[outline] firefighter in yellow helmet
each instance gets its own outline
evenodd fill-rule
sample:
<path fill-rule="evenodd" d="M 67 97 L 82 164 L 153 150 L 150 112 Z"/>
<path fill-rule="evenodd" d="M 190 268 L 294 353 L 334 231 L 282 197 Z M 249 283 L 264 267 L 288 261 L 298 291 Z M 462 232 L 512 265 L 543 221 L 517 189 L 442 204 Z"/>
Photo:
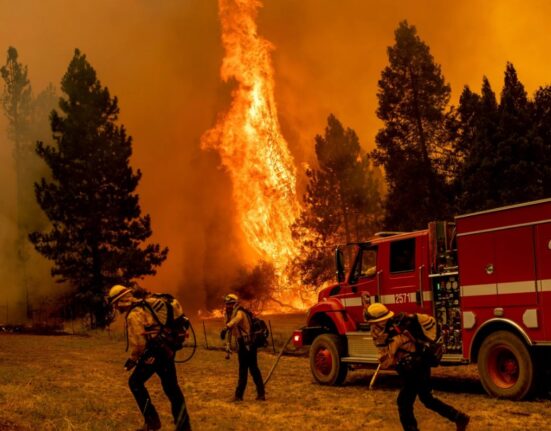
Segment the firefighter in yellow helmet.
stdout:
<path fill-rule="evenodd" d="M 457 431 L 465 431 L 471 417 L 433 396 L 430 380 L 431 376 L 431 366 L 419 352 L 415 340 L 407 329 L 413 316 L 406 315 L 402 313 L 395 314 L 382 303 L 366 304 L 364 312 L 365 319 L 370 325 L 371 334 L 375 345 L 379 351 L 379 361 L 382 369 L 395 368 L 402 379 L 403 383 L 397 399 L 400 421 L 405 431 L 418 431 L 417 422 L 414 415 L 414 403 L 417 396 L 425 406 L 456 424 Z M 426 318 L 434 320 L 431 316 L 419 314 L 415 317 L 420 324 Z"/>
<path fill-rule="evenodd" d="M 144 425 L 136 431 L 160 430 L 161 426 L 160 418 L 145 386 L 145 382 L 155 373 L 159 376 L 164 391 L 170 401 L 173 418 L 176 426 L 175 430 L 187 431 L 191 430 L 189 418 L 186 407 L 184 396 L 178 384 L 174 359 L 174 352 L 167 348 L 157 337 L 159 323 L 155 319 L 148 307 L 144 306 L 144 300 L 134 297 L 132 289 L 121 285 L 115 285 L 110 289 L 107 299 L 109 303 L 121 313 L 125 314 L 130 357 L 125 364 L 125 370 L 133 370 L 129 380 L 129 386 L 143 416 L 145 421 Z"/>
<path fill-rule="evenodd" d="M 239 304 L 237 295 L 231 293 L 225 296 L 224 300 L 225 304 L 225 309 L 226 327 L 220 332 L 221 339 L 224 339 L 228 334 L 228 346 L 231 346 L 231 339 L 235 338 L 237 346 L 238 359 L 239 365 L 239 376 L 235 394 L 232 401 L 242 401 L 247 382 L 249 370 L 256 386 L 257 394 L 256 400 L 265 401 L 265 389 L 262 376 L 258 366 L 257 353 L 257 348 L 252 341 L 251 329 L 252 324 L 248 315 Z"/>

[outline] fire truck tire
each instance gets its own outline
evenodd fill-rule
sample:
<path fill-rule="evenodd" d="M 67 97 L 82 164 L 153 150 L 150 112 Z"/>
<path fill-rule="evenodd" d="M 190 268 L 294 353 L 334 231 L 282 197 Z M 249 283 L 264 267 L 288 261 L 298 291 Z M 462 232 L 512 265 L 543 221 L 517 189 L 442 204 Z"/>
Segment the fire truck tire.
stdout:
<path fill-rule="evenodd" d="M 499 331 L 489 335 L 482 343 L 478 356 L 478 369 L 483 387 L 489 394 L 495 397 L 516 400 L 526 399 L 536 387 L 535 367 L 533 359 L 527 346 L 519 337 L 509 331 Z"/>
<path fill-rule="evenodd" d="M 345 352 L 343 340 L 335 334 L 322 334 L 315 338 L 310 348 L 310 365 L 313 376 L 318 383 L 325 385 L 339 385 L 343 383 L 346 378 L 348 369 L 347 365 L 341 362 L 341 358 Z"/>

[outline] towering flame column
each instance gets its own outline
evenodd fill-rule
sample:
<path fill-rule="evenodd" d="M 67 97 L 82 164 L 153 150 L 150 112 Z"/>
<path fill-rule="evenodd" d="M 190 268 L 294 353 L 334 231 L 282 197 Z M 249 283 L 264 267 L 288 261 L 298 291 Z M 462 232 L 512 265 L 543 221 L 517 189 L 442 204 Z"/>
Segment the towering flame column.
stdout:
<path fill-rule="evenodd" d="M 222 41 L 225 51 L 221 72 L 223 81 L 236 80 L 236 87 L 233 91 L 231 105 L 227 113 L 220 116 L 215 127 L 203 135 L 201 144 L 203 149 L 216 149 L 220 154 L 222 163 L 230 174 L 233 185 L 233 195 L 240 224 L 247 241 L 265 261 L 272 262 L 279 274 L 296 252 L 289 228 L 299 213 L 299 206 L 296 195 L 296 170 L 286 142 L 281 133 L 274 96 L 274 74 L 270 56 L 272 45 L 257 34 L 256 16 L 261 3 L 257 0 L 219 0 L 219 10 L 222 32 Z"/>

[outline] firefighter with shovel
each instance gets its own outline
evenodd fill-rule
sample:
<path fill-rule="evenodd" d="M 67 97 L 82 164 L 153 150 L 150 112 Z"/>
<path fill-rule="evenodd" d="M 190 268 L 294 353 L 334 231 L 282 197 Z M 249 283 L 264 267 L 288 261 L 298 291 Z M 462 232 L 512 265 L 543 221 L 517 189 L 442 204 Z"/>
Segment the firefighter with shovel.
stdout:
<path fill-rule="evenodd" d="M 417 396 L 425 406 L 456 424 L 456 431 L 465 431 L 471 417 L 433 396 L 430 382 L 431 374 L 431 365 L 421 353 L 419 346 L 412 334 L 414 328 L 405 323 L 413 319 L 422 324 L 422 318 L 434 319 L 427 315 L 408 316 L 401 313 L 395 316 L 386 306 L 380 303 L 373 303 L 366 306 L 365 315 L 366 320 L 369 324 L 374 343 L 379 350 L 379 356 L 380 368 L 384 369 L 395 368 L 402 379 L 403 383 L 397 399 L 400 421 L 405 431 L 419 431 L 414 414 L 414 403 Z"/>

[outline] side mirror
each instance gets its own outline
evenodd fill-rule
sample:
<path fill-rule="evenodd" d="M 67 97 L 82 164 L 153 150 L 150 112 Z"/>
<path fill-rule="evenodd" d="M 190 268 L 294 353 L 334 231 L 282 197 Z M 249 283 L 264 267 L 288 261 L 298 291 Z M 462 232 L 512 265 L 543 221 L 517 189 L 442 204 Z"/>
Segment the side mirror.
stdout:
<path fill-rule="evenodd" d="M 337 280 L 339 283 L 344 281 L 345 279 L 344 257 L 342 250 L 341 250 L 337 247 L 335 251 L 335 255 L 336 269 Z"/>

